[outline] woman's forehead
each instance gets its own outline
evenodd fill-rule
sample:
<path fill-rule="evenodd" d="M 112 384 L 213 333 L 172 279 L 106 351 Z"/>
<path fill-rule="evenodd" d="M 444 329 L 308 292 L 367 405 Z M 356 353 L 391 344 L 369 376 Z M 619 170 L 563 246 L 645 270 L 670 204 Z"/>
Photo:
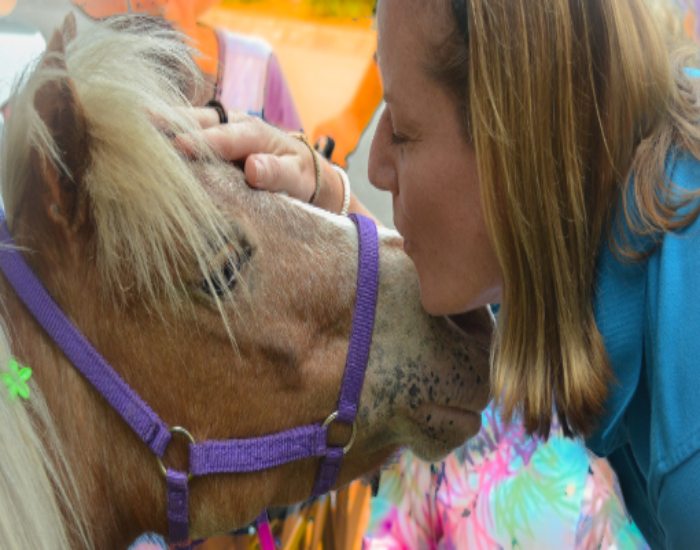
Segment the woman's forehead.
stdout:
<path fill-rule="evenodd" d="M 443 43 L 454 31 L 455 25 L 449 0 L 378 0 L 377 16 L 378 40 L 381 49 L 382 43 L 389 42 L 392 50 L 400 45 L 404 47 L 406 51 L 396 52 L 401 54 L 427 51 L 428 56 L 429 50 Z M 385 52 L 378 51 L 381 64 L 381 54 Z"/>
<path fill-rule="evenodd" d="M 378 39 L 377 57 L 382 77 L 386 98 L 392 102 L 405 94 L 406 88 L 424 81 L 434 46 L 445 40 L 449 32 L 445 23 L 445 18 L 437 4 L 446 2 L 442 0 L 380 0 L 377 13 Z"/>
<path fill-rule="evenodd" d="M 444 37 L 453 30 L 454 25 L 452 4 L 450 0 L 377 0 L 377 14 L 384 12 L 392 17 L 396 17 L 403 14 L 407 16 L 406 20 L 415 22 L 416 26 L 428 35 L 437 38 Z"/>

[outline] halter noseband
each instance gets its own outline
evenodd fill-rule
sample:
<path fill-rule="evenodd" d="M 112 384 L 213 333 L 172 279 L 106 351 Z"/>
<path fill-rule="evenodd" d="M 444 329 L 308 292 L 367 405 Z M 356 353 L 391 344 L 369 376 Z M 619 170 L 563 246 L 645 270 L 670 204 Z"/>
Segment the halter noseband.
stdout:
<path fill-rule="evenodd" d="M 356 300 L 348 352 L 337 408 L 324 422 L 308 425 L 262 437 L 196 442 L 185 428 L 168 426 L 137 394 L 102 357 L 65 315 L 32 271 L 16 248 L 4 218 L 4 214 L 0 209 L 0 269 L 17 295 L 37 321 L 75 367 L 109 403 L 155 455 L 166 480 L 168 502 L 167 507 L 170 544 L 177 549 L 190 547 L 188 502 L 189 498 L 188 482 L 190 478 L 214 474 L 257 472 L 310 457 L 322 457 L 312 494 L 317 496 L 329 491 L 335 482 L 344 456 L 352 446 L 356 431 L 355 421 L 371 345 L 377 299 L 379 270 L 377 230 L 375 224 L 367 218 L 357 215 L 350 216 L 357 228 L 359 239 L 359 259 Z M 174 434 L 184 435 L 189 441 L 189 472 L 167 469 L 162 462 L 162 458 Z M 353 426 L 350 441 L 343 447 L 329 446 L 327 442 L 328 428 L 334 421 Z"/>

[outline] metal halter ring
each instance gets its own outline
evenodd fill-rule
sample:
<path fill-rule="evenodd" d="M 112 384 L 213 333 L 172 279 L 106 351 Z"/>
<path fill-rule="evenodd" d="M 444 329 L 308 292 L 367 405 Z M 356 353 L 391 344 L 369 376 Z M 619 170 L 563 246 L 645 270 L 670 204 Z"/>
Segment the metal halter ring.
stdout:
<path fill-rule="evenodd" d="M 174 426 L 169 429 L 170 433 L 174 435 L 178 434 L 186 438 L 191 444 L 195 443 L 194 437 L 190 434 L 188 430 L 182 427 L 178 426 Z M 167 470 L 161 458 L 156 455 L 156 460 L 160 469 L 161 473 L 165 476 L 167 475 Z M 188 475 L 188 482 L 193 477 L 190 472 Z"/>
<path fill-rule="evenodd" d="M 352 432 L 350 438 L 348 442 L 343 449 L 343 454 L 345 455 L 349 452 L 353 445 L 355 441 L 357 433 L 357 427 L 356 422 L 353 422 L 352 427 Z M 335 411 L 329 415 L 327 419 L 323 422 L 322 427 L 327 427 L 331 424 L 337 419 L 339 415 L 339 411 Z"/>

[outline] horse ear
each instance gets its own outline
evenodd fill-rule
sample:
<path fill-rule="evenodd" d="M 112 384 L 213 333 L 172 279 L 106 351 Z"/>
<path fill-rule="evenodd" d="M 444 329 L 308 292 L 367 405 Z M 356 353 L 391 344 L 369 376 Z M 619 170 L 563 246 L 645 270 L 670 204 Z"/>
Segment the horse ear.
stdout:
<path fill-rule="evenodd" d="M 41 63 L 41 69 L 56 69 L 59 73 L 58 78 L 51 78 L 37 90 L 34 99 L 34 106 L 50 133 L 55 143 L 60 159 L 59 163 L 38 151 L 34 152 L 39 179 L 43 185 L 44 208 L 50 219 L 74 230 L 83 224 L 86 213 L 82 181 L 89 164 L 88 139 L 88 124 L 74 86 L 68 77 L 65 55 L 67 45 L 76 35 L 76 21 L 72 13 L 65 17 L 62 28 L 54 32 Z"/>
<path fill-rule="evenodd" d="M 76 38 L 77 34 L 77 26 L 76 19 L 74 13 L 69 12 L 64 19 L 60 30 L 66 44 L 70 42 Z"/>

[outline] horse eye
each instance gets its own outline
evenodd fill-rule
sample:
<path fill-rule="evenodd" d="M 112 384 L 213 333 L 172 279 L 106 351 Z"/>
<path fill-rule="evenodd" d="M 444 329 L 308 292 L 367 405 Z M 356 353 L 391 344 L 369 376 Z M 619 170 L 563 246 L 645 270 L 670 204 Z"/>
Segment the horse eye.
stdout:
<path fill-rule="evenodd" d="M 202 280 L 201 288 L 205 293 L 213 297 L 215 295 L 220 298 L 234 289 L 237 283 L 237 276 L 240 272 L 244 264 L 250 259 L 252 252 L 250 246 L 245 245 L 240 252 L 235 253 L 226 259 L 219 272 L 210 274 L 209 279 Z"/>

